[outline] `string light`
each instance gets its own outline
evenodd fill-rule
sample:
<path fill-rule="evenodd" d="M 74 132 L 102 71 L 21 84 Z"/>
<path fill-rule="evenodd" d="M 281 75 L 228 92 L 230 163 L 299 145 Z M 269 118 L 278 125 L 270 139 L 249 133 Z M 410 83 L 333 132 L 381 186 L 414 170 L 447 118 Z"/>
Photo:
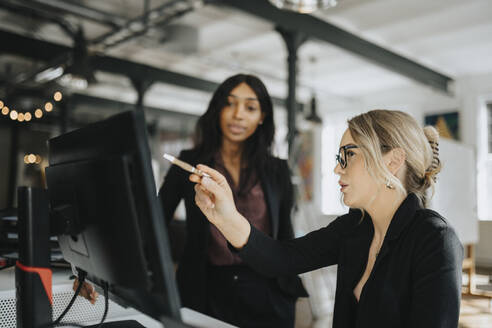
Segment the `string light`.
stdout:
<path fill-rule="evenodd" d="M 57 100 L 57 102 L 62 100 L 62 93 L 59 91 L 57 91 L 55 92 L 53 97 L 56 102 Z"/>
<path fill-rule="evenodd" d="M 0 100 L 0 108 L 2 115 L 6 116 L 8 115 L 12 120 L 16 120 L 20 122 L 26 121 L 30 121 L 33 119 L 33 115 L 29 112 L 24 113 L 20 113 L 15 110 L 11 110 L 6 106 L 4 102 Z M 44 106 L 44 110 L 47 112 L 51 112 L 54 108 L 53 103 L 51 102 L 46 102 Z M 43 117 L 43 110 L 38 107 L 34 112 L 34 117 L 39 119 Z M 61 101 L 62 97 L 63 97 L 61 91 L 56 91 L 53 96 L 55 101 Z"/>
<path fill-rule="evenodd" d="M 43 115 L 43 114 L 42 110 L 38 108 L 39 109 L 36 109 L 34 114 L 37 119 L 38 117 L 38 119 L 42 117 Z"/>
<path fill-rule="evenodd" d="M 39 164 L 42 162 L 42 158 L 40 155 L 29 153 L 31 154 L 26 154 L 23 159 L 25 164 Z"/>
<path fill-rule="evenodd" d="M 28 157 L 28 162 L 32 164 L 33 162 L 34 164 L 36 160 L 36 156 L 33 154 L 29 154 Z"/>
<path fill-rule="evenodd" d="M 46 102 L 45 106 L 44 107 L 46 111 L 47 112 L 51 112 L 53 110 L 53 106 L 51 102 Z"/>
<path fill-rule="evenodd" d="M 18 115 L 17 111 L 13 110 L 10 112 L 10 118 L 13 120 L 17 120 L 18 116 Z"/>

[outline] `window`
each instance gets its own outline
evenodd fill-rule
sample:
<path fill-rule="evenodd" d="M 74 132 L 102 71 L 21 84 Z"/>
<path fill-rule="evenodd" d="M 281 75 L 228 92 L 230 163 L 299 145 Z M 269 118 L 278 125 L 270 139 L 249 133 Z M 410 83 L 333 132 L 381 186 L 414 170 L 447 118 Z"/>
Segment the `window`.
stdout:
<path fill-rule="evenodd" d="M 483 172 L 481 176 L 479 172 L 478 180 L 479 195 L 479 204 L 478 208 L 479 218 L 482 220 L 492 220 L 492 203 L 490 201 L 492 194 L 492 103 L 488 103 L 486 107 L 486 112 L 487 117 L 486 124 L 486 130 L 487 140 L 486 140 L 488 147 L 484 145 L 484 148 L 487 147 L 487 156 L 485 157 L 484 166 L 481 172 Z"/>
<path fill-rule="evenodd" d="M 492 104 L 488 104 L 487 107 L 487 114 L 488 120 L 487 118 L 488 125 L 487 123 L 488 130 L 487 128 L 488 142 L 488 154 L 491 155 L 492 155 Z"/>
<path fill-rule="evenodd" d="M 340 113 L 331 113 L 323 117 L 324 125 L 321 138 L 321 210 L 324 215 L 338 215 L 348 213 L 348 208 L 343 204 L 338 183 L 339 178 L 334 172 L 334 168 L 336 164 L 335 157 L 338 152 L 339 144 L 342 136 L 347 127 L 347 120 L 356 114 L 352 112 L 344 112 Z"/>
<path fill-rule="evenodd" d="M 479 128 L 479 140 L 477 146 L 477 213 L 480 220 L 492 220 L 492 203 L 490 199 L 492 195 L 492 103 L 488 103 L 483 106 L 477 119 Z"/>

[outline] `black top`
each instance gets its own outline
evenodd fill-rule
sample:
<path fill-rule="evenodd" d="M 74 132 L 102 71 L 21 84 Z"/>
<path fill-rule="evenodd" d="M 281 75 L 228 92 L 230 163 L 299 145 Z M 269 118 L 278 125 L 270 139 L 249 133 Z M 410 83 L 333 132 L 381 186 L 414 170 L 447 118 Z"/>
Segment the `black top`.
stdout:
<path fill-rule="evenodd" d="M 201 312 L 205 311 L 207 296 L 207 283 L 208 247 L 210 240 L 210 223 L 196 205 L 195 198 L 194 184 L 188 180 L 190 173 L 174 165 L 169 169 L 159 193 L 159 197 L 163 207 L 164 216 L 167 222 L 171 220 L 177 206 L 181 199 L 185 199 L 186 217 L 187 242 L 178 266 L 177 275 L 177 281 L 183 306 L 191 308 Z M 288 240 L 294 237 L 290 217 L 293 201 L 292 187 L 289 169 L 286 161 L 271 157 L 266 160 L 266 167 L 256 170 L 264 192 L 271 224 L 273 238 L 280 240 Z M 283 292 L 294 297 L 308 296 L 299 278 L 295 275 L 285 275 L 275 279 Z M 202 162 L 198 156 L 197 152 L 192 150 L 184 150 L 180 154 L 178 158 L 194 166 L 200 163 L 214 167 L 214 162 Z"/>
<path fill-rule="evenodd" d="M 333 327 L 379 327 L 457 327 L 458 323 L 460 302 L 463 248 L 452 227 L 437 213 L 431 210 L 421 208 L 417 195 L 410 193 L 396 212 L 391 222 L 371 274 L 364 287 L 357 304 L 353 291 L 365 271 L 374 230 L 371 218 L 366 214 L 362 221 L 360 210 L 352 210 L 347 214 L 339 217 L 326 227 L 310 233 L 303 237 L 283 242 L 276 241 L 258 231 L 252 227 L 248 243 L 238 252 L 244 261 L 263 274 L 270 276 L 280 276 L 286 274 L 298 274 L 338 263 Z"/>

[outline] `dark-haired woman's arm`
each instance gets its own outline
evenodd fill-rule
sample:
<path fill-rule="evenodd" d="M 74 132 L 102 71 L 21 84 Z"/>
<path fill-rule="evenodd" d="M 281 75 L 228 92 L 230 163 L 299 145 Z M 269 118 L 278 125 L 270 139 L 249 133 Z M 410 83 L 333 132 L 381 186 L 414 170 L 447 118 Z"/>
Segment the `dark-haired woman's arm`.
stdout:
<path fill-rule="evenodd" d="M 162 207 L 165 220 L 167 224 L 172 220 L 176 209 L 183 196 L 183 187 L 188 175 L 182 169 L 175 165 L 172 165 L 168 171 L 164 179 L 164 182 L 159 191 L 158 194 Z M 178 158 L 182 158 L 182 152 L 178 157 Z"/>
<path fill-rule="evenodd" d="M 286 160 L 280 160 L 280 170 L 279 179 L 281 182 L 281 197 L 279 203 L 279 229 L 278 238 L 279 240 L 292 239 L 294 235 L 291 219 L 291 214 L 294 203 L 294 195 L 293 186 L 291 180 L 291 173 Z"/>

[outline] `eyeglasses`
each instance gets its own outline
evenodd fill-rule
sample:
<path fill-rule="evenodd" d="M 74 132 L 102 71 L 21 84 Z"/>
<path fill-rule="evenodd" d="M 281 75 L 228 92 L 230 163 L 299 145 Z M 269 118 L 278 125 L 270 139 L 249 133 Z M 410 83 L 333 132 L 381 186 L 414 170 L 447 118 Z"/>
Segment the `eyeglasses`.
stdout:
<path fill-rule="evenodd" d="M 360 148 L 357 145 L 349 144 L 339 148 L 339 153 L 336 157 L 336 161 L 339 163 L 341 168 L 344 169 L 347 167 L 347 150 L 356 148 Z M 381 145 L 381 150 L 384 152 L 391 150 L 391 147 L 386 145 Z"/>
<path fill-rule="evenodd" d="M 341 168 L 344 169 L 347 167 L 347 150 L 356 148 L 360 148 L 356 145 L 354 145 L 348 144 L 350 145 L 346 145 L 339 148 L 339 152 L 336 156 L 336 160 L 340 165 Z"/>

